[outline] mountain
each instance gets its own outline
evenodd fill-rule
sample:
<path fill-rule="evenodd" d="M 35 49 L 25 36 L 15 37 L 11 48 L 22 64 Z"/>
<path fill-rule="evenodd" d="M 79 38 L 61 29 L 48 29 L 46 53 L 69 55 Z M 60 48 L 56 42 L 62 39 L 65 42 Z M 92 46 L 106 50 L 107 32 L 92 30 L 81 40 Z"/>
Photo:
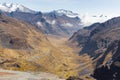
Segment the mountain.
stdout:
<path fill-rule="evenodd" d="M 52 11 L 57 15 L 60 16 L 65 15 L 69 17 L 73 18 L 77 17 L 81 19 L 81 23 L 80 24 L 84 26 L 89 26 L 94 23 L 100 22 L 101 23 L 106 21 L 112 18 L 112 17 L 101 14 L 102 15 L 96 15 L 98 14 L 94 15 L 86 14 L 75 13 L 69 10 L 59 9 L 60 10 L 56 10 Z"/>
<path fill-rule="evenodd" d="M 58 34 L 59 31 L 59 34 L 65 35 L 66 34 L 70 35 L 74 32 L 82 27 L 80 24 L 81 23 L 81 19 L 78 17 L 68 17 L 67 15 L 63 15 L 59 13 L 59 14 L 54 11 L 47 13 L 43 14 L 43 15 L 47 22 L 51 25 L 52 29 L 55 33 L 56 34 Z"/>
<path fill-rule="evenodd" d="M 35 13 L 35 11 L 29 9 L 24 6 L 19 4 L 7 3 L 2 3 L 4 4 L 0 4 L 0 10 L 4 12 L 20 12 L 31 13 Z"/>
<path fill-rule="evenodd" d="M 79 75 L 80 70 L 82 72 L 84 69 L 89 67 L 90 68 L 93 66 L 87 67 L 85 67 L 82 69 L 79 69 L 84 65 L 83 62 L 90 62 L 90 60 L 89 59 L 82 59 L 82 56 L 78 56 L 77 54 L 73 54 L 75 53 L 73 49 L 67 43 L 65 39 L 65 41 L 58 36 L 57 38 L 52 38 L 54 37 L 50 36 L 49 37 L 45 35 L 39 30 L 34 26 L 24 21 L 20 20 L 10 17 L 5 14 L 1 13 L 0 16 L 0 68 L 11 70 L 15 70 L 33 72 L 47 72 L 55 74 L 62 78 L 66 78 L 70 76 L 75 76 Z M 87 73 L 82 73 L 85 74 L 89 74 Z M 87 56 L 83 56 L 85 57 L 87 58 Z"/>
<path fill-rule="evenodd" d="M 95 22 L 102 22 L 108 19 L 108 17 L 106 16 L 101 15 L 99 16 L 85 15 L 81 15 L 68 10 L 61 9 L 52 11 L 50 12 L 43 13 L 39 11 L 38 13 L 38 11 L 34 11 L 22 5 L 16 4 L 11 4 L 13 3 L 9 4 L 5 3 L 4 4 L 0 4 L 0 8 L 1 12 L 5 13 L 6 14 L 11 17 L 18 19 L 23 20 L 35 26 L 41 31 L 45 34 L 49 34 L 63 36 L 70 36 L 76 31 L 79 29 L 80 29 L 85 26 L 87 26 Z"/>
<path fill-rule="evenodd" d="M 120 52 L 120 34 L 119 36 L 120 32 L 120 17 L 116 17 L 114 18 L 113 18 L 103 23 L 96 23 L 92 25 L 79 30 L 78 32 L 74 33 L 74 34 L 70 39 L 70 40 L 72 43 L 80 48 L 81 48 L 81 50 L 79 54 L 81 55 L 86 54 L 90 56 L 93 60 L 93 64 L 95 65 L 95 70 L 93 76 L 94 77 L 98 80 L 118 80 L 120 79 L 119 75 L 120 77 L 120 56 L 119 58 Z"/>
<path fill-rule="evenodd" d="M 45 34 L 49 34 L 63 36 L 69 36 L 75 31 L 81 28 L 80 22 L 81 20 L 77 17 L 70 17 L 66 15 L 68 14 L 62 15 L 63 14 L 59 12 L 61 11 L 54 11 L 47 13 L 43 13 L 39 11 L 38 13 L 38 11 L 34 11 L 30 9 L 23 6 L 24 5 L 15 4 L 11 4 L 3 3 L 5 4 L 1 4 L 0 7 L 1 13 L 2 11 L 5 15 L 6 14 L 11 17 L 21 20 L 23 20 L 37 27 L 38 29 L 39 30 L 43 32 Z M 70 15 L 75 13 L 72 13 L 70 14 L 71 11 L 65 11 Z"/>
<path fill-rule="evenodd" d="M 59 9 L 60 10 L 56 10 L 52 11 L 57 15 L 60 16 L 65 15 L 69 17 L 78 17 L 80 15 L 69 10 Z"/>
<path fill-rule="evenodd" d="M 66 15 L 66 16 L 74 18 L 77 17 L 81 19 L 81 23 L 80 24 L 84 26 L 88 26 L 94 23 L 101 22 L 101 23 L 107 21 L 109 19 L 111 19 L 111 17 L 101 14 L 102 15 L 96 15 L 98 14 L 94 15 L 86 14 L 75 13 L 69 10 L 59 9 L 60 10 L 55 10 L 53 11 L 56 15 L 61 16 L 62 15 Z"/>
<path fill-rule="evenodd" d="M 62 36 L 66 36 L 70 35 L 75 31 L 81 28 L 80 24 L 79 26 L 80 20 L 80 19 L 76 17 L 77 18 L 72 18 L 62 15 L 64 16 L 58 16 L 53 13 L 48 13 L 44 14 L 41 12 L 36 12 L 35 14 L 20 12 L 13 12 L 11 13 L 6 13 L 8 16 L 21 20 L 25 21 L 35 26 L 37 27 L 35 28 L 39 28 L 37 29 L 41 31 L 45 34 L 49 34 Z"/>

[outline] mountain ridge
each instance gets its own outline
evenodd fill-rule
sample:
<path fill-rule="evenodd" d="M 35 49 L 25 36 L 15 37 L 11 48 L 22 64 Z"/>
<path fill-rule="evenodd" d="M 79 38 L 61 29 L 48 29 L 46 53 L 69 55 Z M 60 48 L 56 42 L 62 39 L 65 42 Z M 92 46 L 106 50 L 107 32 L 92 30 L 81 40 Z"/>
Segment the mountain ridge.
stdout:
<path fill-rule="evenodd" d="M 86 26 L 90 25 L 96 22 L 103 22 L 111 18 L 112 17 L 106 16 L 102 15 L 104 14 L 98 15 L 94 15 L 82 14 L 82 15 L 78 13 L 75 13 L 69 10 L 61 9 L 57 9 L 59 10 L 55 10 L 48 12 L 41 12 L 44 14 L 53 12 L 54 13 L 58 16 L 67 15 L 65 16 L 73 18 L 77 17 L 81 19 L 82 21 L 81 20 L 82 24 L 80 25 Z M 15 11 L 19 12 L 23 12 L 35 14 L 36 12 L 40 12 L 38 11 L 32 10 L 24 6 L 19 4 L 7 3 L 3 3 L 2 5 L 2 2 L 0 6 L 1 8 L 0 9 L 5 12 L 15 12 Z"/>
<path fill-rule="evenodd" d="M 112 79 L 119 80 L 120 78 L 120 65 L 119 67 L 120 63 L 119 61 L 120 45 L 120 22 L 119 24 L 120 20 L 120 17 L 117 17 L 113 18 L 103 23 L 96 23 L 90 26 L 84 28 L 75 33 L 70 39 L 70 41 L 80 48 L 81 48 L 80 52 L 79 53 L 80 55 L 84 55 L 84 54 L 88 55 L 92 58 L 94 67 L 95 67 L 95 71 L 93 73 L 93 77 L 94 77 L 98 80 L 114 80 Z M 76 43 L 78 44 L 75 44 Z M 114 76 L 115 75 L 117 76 Z"/>

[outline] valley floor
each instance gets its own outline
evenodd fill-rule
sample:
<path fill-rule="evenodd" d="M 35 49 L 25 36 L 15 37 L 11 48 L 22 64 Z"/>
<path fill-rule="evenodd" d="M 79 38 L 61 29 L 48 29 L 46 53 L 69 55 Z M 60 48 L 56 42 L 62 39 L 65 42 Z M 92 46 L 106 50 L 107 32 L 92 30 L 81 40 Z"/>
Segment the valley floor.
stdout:
<path fill-rule="evenodd" d="M 67 63 L 68 65 L 70 62 L 70 71 L 74 72 L 71 74 L 75 74 L 77 71 L 78 75 L 76 76 L 80 76 L 83 80 L 94 80 L 92 79 L 86 79 L 85 77 L 90 75 L 93 70 L 92 59 L 91 60 L 90 56 L 86 55 L 80 55 L 78 54 L 80 50 L 80 48 L 73 46 L 70 45 L 68 39 L 70 38 L 64 37 L 60 38 L 62 37 L 49 36 L 51 35 L 47 36 L 47 37 L 53 46 L 54 46 L 60 50 L 64 53 L 64 57 L 66 57 L 66 60 L 70 58 L 72 59 L 70 60 L 68 60 Z"/>

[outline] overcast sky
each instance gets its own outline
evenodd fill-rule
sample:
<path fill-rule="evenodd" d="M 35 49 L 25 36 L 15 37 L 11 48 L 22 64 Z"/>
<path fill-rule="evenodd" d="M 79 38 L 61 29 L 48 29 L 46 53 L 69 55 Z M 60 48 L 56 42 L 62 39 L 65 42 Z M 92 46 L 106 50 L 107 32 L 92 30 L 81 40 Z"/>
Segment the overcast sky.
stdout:
<path fill-rule="evenodd" d="M 119 15 L 120 13 L 120 0 L 0 0 L 1 3 L 5 3 L 3 2 L 10 3 L 14 3 L 21 4 L 28 7 L 28 8 L 39 11 L 46 12 L 53 10 L 62 9 L 64 9 L 71 10 L 71 11 L 83 14 L 85 13 L 92 14 L 100 14 L 111 15 L 115 15 L 115 14 Z"/>

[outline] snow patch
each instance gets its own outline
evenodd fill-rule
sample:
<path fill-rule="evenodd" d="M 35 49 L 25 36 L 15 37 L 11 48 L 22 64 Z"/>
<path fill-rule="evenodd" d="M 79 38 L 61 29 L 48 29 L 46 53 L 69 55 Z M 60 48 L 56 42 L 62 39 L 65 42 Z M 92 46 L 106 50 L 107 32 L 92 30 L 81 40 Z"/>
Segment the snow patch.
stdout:
<path fill-rule="evenodd" d="M 69 23 L 65 23 L 60 26 L 70 27 L 73 27 L 73 24 Z"/>
<path fill-rule="evenodd" d="M 37 26 L 43 26 L 41 22 L 39 21 L 35 24 L 37 24 Z"/>
<path fill-rule="evenodd" d="M 77 13 L 73 13 L 72 11 L 61 9 L 57 10 L 54 11 L 56 15 L 60 16 L 65 15 L 69 17 L 77 17 L 79 15 Z"/>
<path fill-rule="evenodd" d="M 46 18 L 46 22 L 53 25 L 57 22 L 54 20 L 47 20 Z"/>
<path fill-rule="evenodd" d="M 54 25 L 56 22 L 54 19 L 51 24 Z"/>

